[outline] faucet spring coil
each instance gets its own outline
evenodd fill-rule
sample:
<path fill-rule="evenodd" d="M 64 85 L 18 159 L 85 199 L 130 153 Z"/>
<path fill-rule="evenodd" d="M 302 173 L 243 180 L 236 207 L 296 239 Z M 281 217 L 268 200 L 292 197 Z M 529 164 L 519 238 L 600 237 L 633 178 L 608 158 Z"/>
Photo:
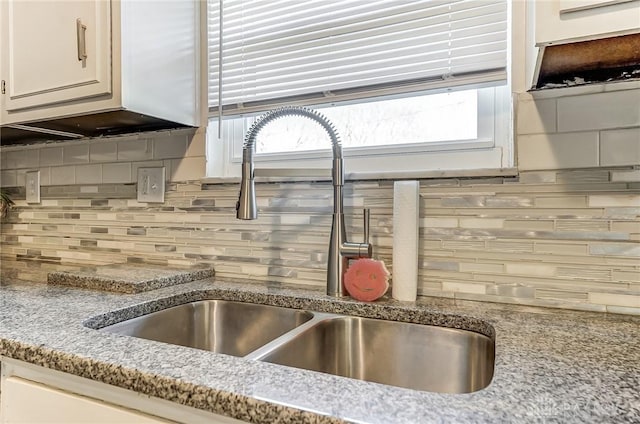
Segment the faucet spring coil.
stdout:
<path fill-rule="evenodd" d="M 324 115 L 314 110 L 308 108 L 296 106 L 285 106 L 270 111 L 258 118 L 251 126 L 244 140 L 243 149 L 253 149 L 257 135 L 268 123 L 285 116 L 296 116 L 305 117 L 313 120 L 320 124 L 328 134 L 331 140 L 334 152 L 338 157 L 342 157 L 342 153 L 341 142 L 334 126 Z"/>

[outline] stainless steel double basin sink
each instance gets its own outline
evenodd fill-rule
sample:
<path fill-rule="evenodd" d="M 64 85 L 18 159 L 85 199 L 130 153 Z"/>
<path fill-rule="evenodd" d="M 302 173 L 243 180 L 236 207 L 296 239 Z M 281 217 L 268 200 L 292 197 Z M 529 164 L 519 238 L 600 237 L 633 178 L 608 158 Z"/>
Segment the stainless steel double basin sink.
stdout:
<path fill-rule="evenodd" d="M 277 364 L 417 390 L 446 393 L 467 393 L 485 388 L 492 379 L 494 367 L 494 341 L 490 337 L 470 331 L 435 326 L 331 314 L 264 305 L 222 300 L 202 300 L 165 309 L 105 327 L 101 331 L 136 337 Z"/>

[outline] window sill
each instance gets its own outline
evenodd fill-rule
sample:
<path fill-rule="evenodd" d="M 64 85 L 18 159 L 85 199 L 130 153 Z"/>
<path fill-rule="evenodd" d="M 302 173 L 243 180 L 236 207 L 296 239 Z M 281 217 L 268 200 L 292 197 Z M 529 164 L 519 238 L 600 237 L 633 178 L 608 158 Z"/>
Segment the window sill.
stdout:
<path fill-rule="evenodd" d="M 429 171 L 420 172 L 410 171 L 384 172 L 369 172 L 345 173 L 345 181 L 386 180 L 427 179 L 456 178 L 491 177 L 511 177 L 519 175 L 516 167 L 499 169 L 455 170 Z M 275 182 L 297 182 L 320 181 L 331 181 L 331 169 L 318 168 L 312 169 L 280 168 L 272 169 L 254 169 L 256 182 L 270 183 Z M 211 184 L 227 184 L 240 182 L 240 177 L 206 177 L 201 180 L 202 183 Z"/>

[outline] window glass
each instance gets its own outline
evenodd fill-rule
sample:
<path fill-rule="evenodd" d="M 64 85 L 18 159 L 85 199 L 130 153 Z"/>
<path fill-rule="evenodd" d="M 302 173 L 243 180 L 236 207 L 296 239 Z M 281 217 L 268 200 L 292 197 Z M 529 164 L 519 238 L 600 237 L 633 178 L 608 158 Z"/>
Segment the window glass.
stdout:
<path fill-rule="evenodd" d="M 474 140 L 478 138 L 478 111 L 477 90 L 461 91 L 365 102 L 318 109 L 336 126 L 344 148 L 391 145 L 398 145 L 463 140 Z M 302 117 L 287 117 L 274 121 L 263 128 L 256 141 L 256 150 L 257 154 L 266 153 L 291 152 L 324 149 L 328 148 L 324 131 L 317 123 Z"/>

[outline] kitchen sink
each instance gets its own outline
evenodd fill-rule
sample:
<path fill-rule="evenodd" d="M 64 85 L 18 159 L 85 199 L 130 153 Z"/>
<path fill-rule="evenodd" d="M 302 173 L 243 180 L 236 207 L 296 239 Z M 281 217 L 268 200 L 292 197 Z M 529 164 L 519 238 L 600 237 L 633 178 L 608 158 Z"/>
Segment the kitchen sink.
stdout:
<path fill-rule="evenodd" d="M 221 300 L 203 300 L 173 307 L 138 317 L 102 328 L 101 331 L 125 335 L 237 356 L 244 356 L 314 317 L 311 312 L 272 306 Z"/>
<path fill-rule="evenodd" d="M 412 389 L 445 393 L 466 393 L 479 390 L 487 386 L 492 379 L 494 366 L 494 342 L 491 338 L 470 331 L 425 325 L 356 317 L 338 317 L 325 319 L 307 327 L 267 352 L 260 354 L 256 359 L 272 363 Z"/>
<path fill-rule="evenodd" d="M 265 362 L 417 390 L 445 393 L 469 393 L 486 387 L 493 377 L 495 344 L 492 338 L 470 331 L 427 325 L 315 312 L 257 304 L 220 300 L 202 300 L 165 309 L 105 327 L 101 331 L 125 335 L 232 355 Z"/>

